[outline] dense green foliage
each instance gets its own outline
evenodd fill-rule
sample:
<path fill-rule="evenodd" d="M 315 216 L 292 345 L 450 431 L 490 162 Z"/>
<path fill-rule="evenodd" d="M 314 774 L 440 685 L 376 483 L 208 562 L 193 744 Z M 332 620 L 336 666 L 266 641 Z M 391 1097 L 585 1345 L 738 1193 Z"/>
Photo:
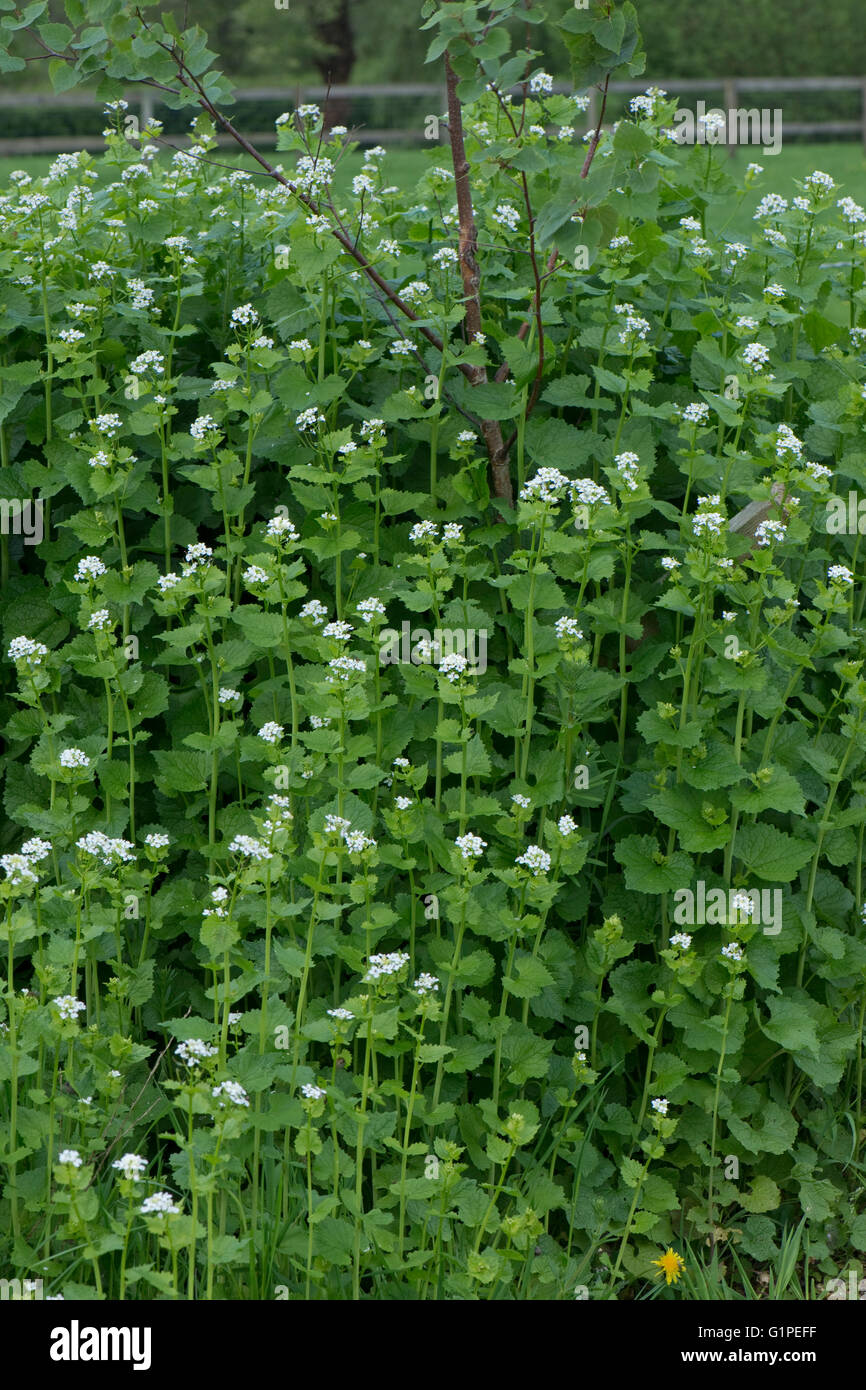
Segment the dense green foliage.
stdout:
<path fill-rule="evenodd" d="M 414 189 L 391 186 L 383 150 L 333 203 L 328 192 L 345 140 L 309 109 L 279 123 L 279 146 L 295 185 L 211 164 L 213 127 L 200 115 L 190 149 L 169 162 L 111 106 L 101 180 L 87 156 L 62 157 L 38 183 L 21 176 L 0 197 L 0 490 L 8 505 L 2 545 L 3 795 L 2 1264 L 69 1297 L 570 1299 L 645 1296 L 810 1296 L 863 1248 L 864 804 L 863 562 L 855 496 L 866 484 L 866 212 L 819 171 L 782 190 L 756 165 L 738 187 L 712 147 L 671 144 L 674 104 L 648 92 L 579 177 L 581 115 L 590 82 L 641 70 L 633 7 L 558 10 L 576 95 L 551 97 L 542 58 L 511 37 L 505 4 L 424 6 L 434 57 L 449 52 L 462 99 L 478 247 L 463 215 L 465 270 L 480 262 L 480 300 L 462 277 L 454 173 L 433 163 Z M 89 54 L 53 69 L 61 82 L 109 67 L 108 99 L 135 73 L 171 80 L 177 62 L 111 0 Z M 196 32 L 175 38 L 200 85 L 173 100 L 219 104 L 223 87 Z M 686 1265 L 676 1291 L 655 1277 L 668 1246 Z M 749 244 L 729 238 L 732 207 L 754 210 Z M 497 481 L 497 431 L 514 481 L 513 506 Z M 523 107 L 499 94 L 530 75 Z M 44 534 L 22 535 L 36 498 Z"/>

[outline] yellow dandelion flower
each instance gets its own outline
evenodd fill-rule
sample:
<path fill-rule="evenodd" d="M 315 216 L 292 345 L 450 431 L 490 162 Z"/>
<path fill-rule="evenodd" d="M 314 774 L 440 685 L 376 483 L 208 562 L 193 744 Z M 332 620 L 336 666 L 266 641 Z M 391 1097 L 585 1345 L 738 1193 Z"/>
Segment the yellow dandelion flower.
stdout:
<path fill-rule="evenodd" d="M 685 1267 L 685 1263 L 681 1256 L 669 1247 L 665 1254 L 651 1263 L 659 1266 L 658 1275 L 664 1273 L 667 1285 L 677 1282 Z"/>

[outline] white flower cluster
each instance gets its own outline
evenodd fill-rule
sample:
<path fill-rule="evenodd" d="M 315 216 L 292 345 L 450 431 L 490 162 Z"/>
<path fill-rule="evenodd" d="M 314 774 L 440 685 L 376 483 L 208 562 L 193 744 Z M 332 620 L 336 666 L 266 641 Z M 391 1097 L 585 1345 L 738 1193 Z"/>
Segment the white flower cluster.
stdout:
<path fill-rule="evenodd" d="M 464 861 L 470 861 L 480 856 L 488 844 L 479 837 L 472 833 L 466 833 L 456 838 L 454 842 Z"/>
<path fill-rule="evenodd" d="M 761 220 L 772 217 L 776 217 L 788 210 L 788 201 L 776 193 L 769 193 L 762 198 L 754 215 L 754 220 Z"/>
<path fill-rule="evenodd" d="M 213 417 L 209 413 L 197 418 L 190 427 L 189 433 L 192 438 L 199 442 L 203 441 L 209 434 L 218 430 L 218 427 Z"/>
<path fill-rule="evenodd" d="M 247 1093 L 239 1082 L 228 1080 L 217 1085 L 212 1088 L 212 1096 L 218 1100 L 220 1107 L 225 1107 L 227 1101 L 235 1105 L 243 1107 L 249 1107 L 250 1103 Z"/>
<path fill-rule="evenodd" d="M 189 545 L 186 550 L 185 561 L 182 571 L 183 578 L 189 578 L 199 570 L 208 567 L 213 555 L 212 549 L 203 543 L 197 542 Z"/>
<path fill-rule="evenodd" d="M 827 574 L 828 581 L 848 585 L 853 583 L 853 574 L 851 570 L 844 565 L 836 564 L 828 567 Z"/>
<path fill-rule="evenodd" d="M 396 951 L 388 953 L 370 955 L 368 969 L 363 978 L 365 983 L 373 982 L 381 978 L 399 973 L 408 963 L 410 958 L 408 953 Z"/>
<path fill-rule="evenodd" d="M 53 1002 L 61 1017 L 64 1021 L 74 1021 L 80 1012 L 84 1011 L 86 1007 L 85 1003 L 70 995 L 54 997 Z"/>
<path fill-rule="evenodd" d="M 274 857 L 271 850 L 256 838 L 246 835 L 236 835 L 229 845 L 230 853 L 237 854 L 254 862 L 266 861 Z"/>
<path fill-rule="evenodd" d="M 551 855 L 538 845 L 529 845 L 523 854 L 516 859 L 515 863 L 525 868 L 535 877 L 545 874 L 549 871 L 551 864 Z"/>
<path fill-rule="evenodd" d="M 269 520 L 266 529 L 266 536 L 285 542 L 296 542 L 298 538 L 298 533 L 294 524 L 288 517 L 278 513 Z"/>
<path fill-rule="evenodd" d="M 635 348 L 637 343 L 646 339 L 650 331 L 650 325 L 648 321 L 636 313 L 632 304 L 614 305 L 614 312 L 623 318 L 623 326 L 619 334 L 619 343 Z"/>
<path fill-rule="evenodd" d="M 43 643 L 37 642 L 25 636 L 20 636 L 15 638 L 10 642 L 7 654 L 9 659 L 15 663 L 34 667 L 40 665 L 42 661 L 48 654 L 48 648 Z"/>
<path fill-rule="evenodd" d="M 337 683 L 348 684 L 354 675 L 366 674 L 366 662 L 362 659 L 343 655 L 332 659 L 328 662 L 329 672 L 325 679 L 330 683 Z"/>
<path fill-rule="evenodd" d="M 564 616 L 557 619 L 555 626 L 555 630 L 558 640 L 567 642 L 583 640 L 583 633 L 578 624 L 577 620 L 571 617 Z"/>
<path fill-rule="evenodd" d="M 24 853 L 0 855 L 0 866 L 3 870 L 7 881 L 11 887 L 19 887 L 38 881 L 38 876 L 33 870 L 31 858 Z"/>
<path fill-rule="evenodd" d="M 218 1049 L 199 1038 L 191 1038 L 180 1043 L 175 1049 L 175 1055 L 190 1067 L 197 1067 L 202 1060 L 206 1060 L 217 1055 Z"/>
<path fill-rule="evenodd" d="M 285 730 L 283 726 L 274 721 L 269 721 L 258 730 L 258 737 L 267 743 L 273 745 L 277 743 L 283 738 Z"/>
<path fill-rule="evenodd" d="M 639 456 L 632 452 L 625 452 L 615 456 L 614 465 L 626 489 L 630 491 L 637 491 L 639 474 Z"/>
<path fill-rule="evenodd" d="M 525 483 L 519 495 L 519 500 L 528 503 L 539 503 L 547 505 L 558 502 L 569 485 L 569 479 L 559 470 L 554 467 L 541 467 L 533 478 Z"/>
<path fill-rule="evenodd" d="M 741 355 L 744 362 L 753 372 L 758 373 L 769 364 L 770 355 L 769 348 L 758 342 L 753 342 L 743 347 Z"/>
<path fill-rule="evenodd" d="M 767 548 L 775 542 L 780 543 L 784 540 L 787 533 L 787 528 L 781 521 L 769 519 L 761 522 L 756 528 L 755 537 L 757 545 L 761 548 Z"/>
<path fill-rule="evenodd" d="M 451 684 L 459 683 L 460 677 L 469 669 L 469 663 L 466 657 L 459 653 L 451 653 L 444 657 L 439 664 L 439 672 L 447 678 Z"/>
<path fill-rule="evenodd" d="M 802 456 L 803 444 L 787 424 L 783 423 L 777 426 L 775 444 L 776 454 L 779 459 L 784 459 L 787 454 L 791 454 L 798 459 Z"/>
<path fill-rule="evenodd" d="M 174 1201 L 170 1193 L 159 1192 L 150 1195 L 145 1198 L 139 1210 L 140 1214 L 145 1216 L 152 1215 L 158 1216 L 175 1215 L 180 1214 L 180 1208 Z"/>
<path fill-rule="evenodd" d="M 131 1152 L 126 1154 L 112 1163 L 112 1168 L 120 1172 L 122 1177 L 136 1183 L 147 1169 L 147 1160 L 143 1157 Z"/>
<path fill-rule="evenodd" d="M 133 845 L 128 841 L 121 838 L 110 838 L 101 831 L 90 831 L 76 842 L 77 848 L 95 858 L 105 867 L 111 867 L 120 862 L 133 862 L 135 857 Z"/>
<path fill-rule="evenodd" d="M 83 750 L 73 747 L 61 751 L 59 757 L 59 762 L 61 766 L 67 769 L 74 769 L 78 768 L 85 769 L 90 766 L 90 760 Z"/>
<path fill-rule="evenodd" d="M 520 222 L 520 213 L 514 206 L 508 203 L 500 203 L 491 215 L 494 222 L 513 231 L 516 230 Z"/>

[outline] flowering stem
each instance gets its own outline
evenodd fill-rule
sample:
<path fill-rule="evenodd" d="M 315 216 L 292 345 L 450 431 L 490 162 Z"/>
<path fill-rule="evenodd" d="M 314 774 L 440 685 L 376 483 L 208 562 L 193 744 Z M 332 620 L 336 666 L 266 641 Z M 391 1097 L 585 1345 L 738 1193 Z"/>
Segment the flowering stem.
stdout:
<path fill-rule="evenodd" d="M 398 1223 L 398 1259 L 402 1260 L 404 1240 L 404 1229 L 406 1202 L 405 1187 L 408 1159 L 408 1146 L 420 1067 L 419 1048 L 423 1041 L 424 1020 L 422 1017 L 421 1033 L 414 1049 L 413 1068 L 403 1139 L 400 1180 L 400 1201 Z"/>
<path fill-rule="evenodd" d="M 648 1170 L 652 1155 L 648 1155 L 638 1179 L 615 1264 L 611 1276 L 610 1286 L 611 1292 L 609 1297 L 613 1298 L 616 1282 L 624 1255 L 641 1192 Z"/>
<path fill-rule="evenodd" d="M 729 982 L 727 1003 L 723 1027 L 722 1042 L 716 1077 L 713 1108 L 711 1144 L 708 1184 L 708 1201 L 707 1218 L 711 1228 L 713 1223 L 713 1194 L 718 1112 L 722 1072 L 725 1058 L 731 1010 L 733 999 L 733 979 Z"/>
<path fill-rule="evenodd" d="M 373 1013 L 371 1009 L 368 1017 L 362 1087 L 361 1107 L 357 1119 L 358 1128 L 356 1146 L 355 1181 L 355 1219 L 353 1275 L 353 1300 L 358 1301 L 360 1297 L 360 1257 L 364 1140 L 371 1054 L 373 1049 L 372 1027 Z"/>
<path fill-rule="evenodd" d="M 461 913 L 461 917 L 455 940 L 454 950 L 451 963 L 449 967 L 449 975 L 443 1008 L 442 1022 L 440 1028 L 440 1046 L 445 1045 L 447 1037 L 447 1028 L 454 987 L 454 980 L 459 963 L 466 923 L 466 903 L 464 898 Z M 437 1107 L 443 1075 L 443 1057 L 438 1061 L 432 1104 L 433 1110 Z"/>

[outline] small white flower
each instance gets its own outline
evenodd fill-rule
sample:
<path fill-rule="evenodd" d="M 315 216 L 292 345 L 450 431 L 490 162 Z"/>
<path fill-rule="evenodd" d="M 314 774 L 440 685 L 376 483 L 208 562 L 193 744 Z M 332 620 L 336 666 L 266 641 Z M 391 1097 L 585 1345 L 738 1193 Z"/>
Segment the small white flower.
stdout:
<path fill-rule="evenodd" d="M 300 618 L 311 622 L 315 625 L 321 625 L 327 615 L 327 609 L 319 600 L 313 599 L 306 603 L 301 609 L 299 613 Z"/>
<path fill-rule="evenodd" d="M 86 1004 L 70 995 L 59 996 L 54 998 L 53 1003 L 57 1008 L 61 1018 L 65 1021 L 74 1021 L 80 1013 L 86 1009 Z"/>
<path fill-rule="evenodd" d="M 51 846 L 50 842 L 43 840 L 38 837 L 34 837 L 24 843 L 21 847 L 21 854 L 36 863 L 40 862 L 48 856 L 51 852 Z"/>
<path fill-rule="evenodd" d="M 64 1149 L 59 1152 L 57 1159 L 58 1164 L 78 1168 L 82 1166 L 83 1160 L 79 1152 L 74 1149 Z"/>
<path fill-rule="evenodd" d="M 106 573 L 106 567 L 102 560 L 95 556 L 85 556 L 79 562 L 74 577 L 77 582 L 84 582 L 98 578 Z"/>
<path fill-rule="evenodd" d="M 191 1038 L 180 1043 L 175 1049 L 175 1054 L 185 1063 L 191 1067 L 197 1067 L 201 1061 L 217 1055 L 218 1049 L 201 1039 Z"/>
<path fill-rule="evenodd" d="M 409 539 L 415 544 L 419 544 L 425 541 L 435 541 L 438 536 L 438 528 L 432 521 L 424 520 L 413 525 L 409 533 Z"/>
<path fill-rule="evenodd" d="M 230 317 L 231 323 L 237 326 L 248 327 L 255 327 L 260 321 L 259 315 L 250 303 L 239 306 L 233 309 Z"/>
<path fill-rule="evenodd" d="M 38 875 L 33 871 L 31 859 L 24 854 L 13 854 L 0 856 L 0 865 L 3 869 L 6 876 L 6 881 L 13 887 L 19 887 L 38 881 Z"/>
<path fill-rule="evenodd" d="M 413 988 L 416 992 L 422 995 L 427 995 L 439 989 L 439 978 L 426 972 L 422 972 L 414 981 Z"/>
<path fill-rule="evenodd" d="M 278 513 L 268 521 L 266 535 L 270 538 L 293 542 L 298 539 L 298 533 L 292 521 L 282 513 Z"/>
<path fill-rule="evenodd" d="M 9 659 L 17 664 L 32 666 L 39 666 L 44 658 L 48 655 L 48 649 L 45 645 L 24 636 L 20 636 L 11 640 L 7 654 Z"/>
<path fill-rule="evenodd" d="M 258 840 L 246 835 L 238 835 L 231 842 L 229 846 L 230 853 L 238 854 L 245 858 L 255 861 L 265 861 L 273 858 L 272 852 Z"/>
<path fill-rule="evenodd" d="M 311 1083 L 306 1083 L 301 1087 L 301 1091 L 305 1098 L 313 1101 L 323 1099 L 327 1096 L 327 1091 L 323 1088 Z"/>
<path fill-rule="evenodd" d="M 516 859 L 515 863 L 526 868 L 535 878 L 548 872 L 551 865 L 551 855 L 538 845 L 530 845 L 521 856 Z"/>
<path fill-rule="evenodd" d="M 554 80 L 552 76 L 545 72 L 541 71 L 531 77 L 529 84 L 530 93 L 535 96 L 548 94 L 552 93 Z"/>
<path fill-rule="evenodd" d="M 351 1011 L 343 1007 L 338 1007 L 327 1010 L 329 1016 L 341 1022 L 347 1022 L 352 1020 L 355 1016 Z"/>
<path fill-rule="evenodd" d="M 551 504 L 558 502 L 569 485 L 569 479 L 557 469 L 552 467 L 541 467 L 533 478 L 526 482 L 519 495 L 519 500 L 528 503 L 536 503 Z"/>
<path fill-rule="evenodd" d="M 488 844 L 479 837 L 472 833 L 467 833 L 456 838 L 454 842 L 464 861 L 470 861 L 480 856 Z"/>
<path fill-rule="evenodd" d="M 250 1103 L 247 1093 L 239 1083 L 231 1080 L 227 1080 L 212 1088 L 212 1096 L 218 1099 L 221 1107 L 225 1107 L 227 1101 L 221 1098 L 225 1097 L 233 1104 L 242 1107 L 249 1107 Z"/>
<path fill-rule="evenodd" d="M 278 743 L 282 738 L 284 734 L 284 727 L 274 721 L 269 721 L 258 730 L 258 737 L 264 741 L 272 745 Z"/>
<path fill-rule="evenodd" d="M 564 815 L 559 818 L 558 825 L 559 832 L 562 836 L 567 838 L 577 830 L 577 824 L 570 815 Z"/>
<path fill-rule="evenodd" d="M 304 431 L 316 429 L 325 424 L 325 417 L 317 407 L 309 407 L 296 416 L 295 421 L 295 425 L 299 430 Z"/>
<path fill-rule="evenodd" d="M 741 354 L 746 365 L 757 373 L 768 364 L 770 357 L 769 349 L 761 343 L 753 342 L 744 347 Z"/>
<path fill-rule="evenodd" d="M 493 221 L 513 231 L 519 226 L 520 220 L 520 213 L 513 205 L 506 203 L 500 203 L 491 215 Z"/>
<path fill-rule="evenodd" d="M 758 525 L 755 532 L 756 543 L 761 548 L 767 548 L 774 542 L 781 543 L 786 538 L 787 528 L 782 522 L 775 520 L 765 520 Z"/>
<path fill-rule="evenodd" d="M 691 945 L 692 940 L 692 936 L 686 933 L 674 933 L 670 939 L 670 944 L 683 950 L 688 950 Z"/>
<path fill-rule="evenodd" d="M 651 1103 L 652 1108 L 654 1111 L 662 1116 L 667 1116 L 669 1105 L 667 1098 L 654 1098 Z"/>
<path fill-rule="evenodd" d="M 112 629 L 113 625 L 108 609 L 101 609 L 95 611 L 89 618 L 87 626 L 89 630 L 102 631 Z"/>
<path fill-rule="evenodd" d="M 452 653 L 445 656 L 439 664 L 439 671 L 453 684 L 458 682 L 460 678 L 469 668 L 469 663 L 466 657 L 459 653 Z"/>
<path fill-rule="evenodd" d="M 827 573 L 827 577 L 830 582 L 835 582 L 847 585 L 852 584 L 853 580 L 853 574 L 851 570 L 844 565 L 836 564 L 828 567 Z"/>
<path fill-rule="evenodd" d="M 60 765 L 65 768 L 86 768 L 90 766 L 90 760 L 83 750 L 74 747 L 62 750 L 59 756 Z"/>
<path fill-rule="evenodd" d="M 139 1210 L 141 1215 L 157 1215 L 162 1216 L 179 1214 L 180 1208 L 174 1201 L 171 1195 L 165 1192 L 157 1192 L 145 1198 Z"/>
<path fill-rule="evenodd" d="M 189 433 L 193 439 L 200 442 L 206 438 L 209 433 L 217 431 L 218 427 L 213 417 L 209 413 L 197 418 L 190 427 Z"/>
<path fill-rule="evenodd" d="M 250 565 L 243 573 L 243 582 L 248 587 L 270 583 L 270 577 L 265 569 L 256 565 Z"/>
<path fill-rule="evenodd" d="M 407 952 L 391 952 L 383 954 L 374 954 L 369 957 L 369 967 L 363 978 L 365 982 L 373 982 L 383 977 L 399 973 L 408 963 L 410 958 Z"/>
<path fill-rule="evenodd" d="M 147 1160 L 143 1157 L 131 1152 L 126 1154 L 112 1163 L 112 1168 L 120 1172 L 123 1178 L 134 1182 L 138 1181 L 147 1168 Z"/>
<path fill-rule="evenodd" d="M 556 635 L 559 640 L 565 642 L 579 641 L 583 640 L 583 633 L 578 624 L 576 619 L 564 616 L 559 618 L 556 622 L 555 627 Z"/>

